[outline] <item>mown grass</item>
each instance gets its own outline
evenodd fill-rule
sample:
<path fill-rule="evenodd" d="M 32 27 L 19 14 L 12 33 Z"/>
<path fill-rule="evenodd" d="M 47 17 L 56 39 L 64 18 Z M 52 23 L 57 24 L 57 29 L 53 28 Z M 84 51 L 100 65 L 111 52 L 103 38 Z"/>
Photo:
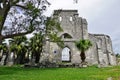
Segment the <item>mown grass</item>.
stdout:
<path fill-rule="evenodd" d="M 84 68 L 25 68 L 17 67 L 13 66 L 15 67 L 0 67 L 0 80 L 107 80 L 108 77 L 112 77 L 113 79 L 114 80 L 120 80 L 120 66 L 111 67 L 105 68 L 96 68 L 95 66 Z"/>

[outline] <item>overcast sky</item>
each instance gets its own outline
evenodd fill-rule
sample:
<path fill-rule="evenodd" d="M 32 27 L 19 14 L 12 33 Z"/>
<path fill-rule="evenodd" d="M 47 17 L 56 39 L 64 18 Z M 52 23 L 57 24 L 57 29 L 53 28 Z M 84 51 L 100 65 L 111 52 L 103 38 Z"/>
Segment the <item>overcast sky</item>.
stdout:
<path fill-rule="evenodd" d="M 48 9 L 46 13 L 46 14 L 50 16 L 52 13 L 54 9 L 77 9 L 79 13 L 79 16 L 87 19 L 88 25 L 88 31 L 89 33 L 106 34 L 110 36 L 113 42 L 112 41 L 114 50 L 115 53 L 120 53 L 120 25 L 120 0 L 78 0 L 78 3 L 76 4 L 75 5 L 74 0 L 48 0 L 51 4 L 51 5 Z"/>

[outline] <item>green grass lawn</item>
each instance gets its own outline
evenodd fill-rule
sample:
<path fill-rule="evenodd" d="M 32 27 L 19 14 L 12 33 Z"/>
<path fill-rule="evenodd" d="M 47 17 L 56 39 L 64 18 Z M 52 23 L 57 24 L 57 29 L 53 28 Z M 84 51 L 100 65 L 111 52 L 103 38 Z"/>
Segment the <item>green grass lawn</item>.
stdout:
<path fill-rule="evenodd" d="M 13 67 L 0 67 L 0 80 L 107 80 L 108 76 L 109 77 L 115 78 L 112 80 L 120 80 L 120 66 L 111 67 L 105 68 L 97 68 L 94 66 L 90 67 L 84 68 L 29 68 Z"/>

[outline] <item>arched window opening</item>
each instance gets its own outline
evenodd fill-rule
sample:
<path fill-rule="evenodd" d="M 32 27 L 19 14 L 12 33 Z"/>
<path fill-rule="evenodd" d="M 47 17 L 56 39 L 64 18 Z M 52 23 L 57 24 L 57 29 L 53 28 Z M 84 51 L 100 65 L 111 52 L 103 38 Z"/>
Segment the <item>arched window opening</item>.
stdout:
<path fill-rule="evenodd" d="M 66 48 L 63 48 L 62 53 L 62 61 L 66 61 L 69 62 L 71 61 L 71 52 L 69 48 L 68 47 L 64 47 Z"/>
<path fill-rule="evenodd" d="M 71 38 L 73 37 L 67 33 L 66 33 L 61 36 L 64 38 L 72 39 Z"/>
<path fill-rule="evenodd" d="M 70 17 L 70 21 L 73 21 L 73 19 L 74 18 Z"/>
<path fill-rule="evenodd" d="M 62 21 L 62 17 L 59 17 L 59 21 Z"/>

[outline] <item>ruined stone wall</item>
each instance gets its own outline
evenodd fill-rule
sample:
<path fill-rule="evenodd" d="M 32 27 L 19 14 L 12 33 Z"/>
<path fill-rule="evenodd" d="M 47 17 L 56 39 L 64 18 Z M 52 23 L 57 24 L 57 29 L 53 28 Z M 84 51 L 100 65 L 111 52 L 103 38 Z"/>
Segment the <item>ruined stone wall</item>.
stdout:
<path fill-rule="evenodd" d="M 58 21 L 57 19 L 58 22 L 59 20 L 59 24 L 60 23 L 62 28 L 63 28 L 64 31 L 59 33 L 58 35 L 60 36 L 65 33 L 69 33 L 72 37 L 74 39 L 78 40 L 84 38 L 86 39 L 88 36 L 87 23 L 86 19 L 81 19 L 83 18 L 79 17 L 78 12 L 77 10 L 55 10 L 54 13 L 55 18 L 57 16 Z"/>
<path fill-rule="evenodd" d="M 92 43 L 92 47 L 87 51 L 86 56 L 86 61 L 90 64 L 99 64 L 99 60 L 98 51 L 97 43 L 98 39 L 92 34 L 89 34 L 88 39 L 89 37 L 89 39 Z"/>
<path fill-rule="evenodd" d="M 109 65 L 109 59 L 107 51 L 107 47 L 106 38 L 104 37 L 107 37 L 103 34 L 94 34 L 94 36 L 99 40 L 97 41 L 96 41 L 98 49 L 98 53 L 99 59 L 100 64 L 107 65 Z"/>
<path fill-rule="evenodd" d="M 98 59 L 97 60 L 99 61 L 96 61 L 100 64 L 105 65 L 116 65 L 116 60 L 115 56 L 113 52 L 112 46 L 112 42 L 109 36 L 108 35 L 100 34 L 89 34 L 89 39 L 92 41 L 93 45 L 91 49 L 90 48 L 90 53 L 92 51 L 95 53 L 93 54 L 94 56 L 95 61 L 97 57 Z M 93 62 L 94 64 L 94 61 Z"/>
<path fill-rule="evenodd" d="M 98 34 L 94 34 L 94 36 L 100 39 L 101 39 L 101 51 L 104 53 L 104 57 L 103 61 L 108 65 L 116 65 L 116 59 L 115 55 L 113 51 L 112 44 L 112 42 L 109 36 L 108 35 Z M 103 56 L 100 56 L 100 60 L 101 59 Z"/>
<path fill-rule="evenodd" d="M 62 54 L 61 54 L 63 49 L 56 45 L 58 44 L 51 42 L 50 45 L 51 45 L 50 50 L 50 55 L 49 59 L 52 61 L 58 63 L 62 63 Z M 77 49 L 73 41 L 68 41 L 70 40 L 66 41 L 65 40 L 65 44 L 64 42 L 66 48 L 67 46 L 70 50 L 71 54 L 71 61 L 69 62 L 74 63 L 80 63 L 81 62 L 80 57 L 80 53 Z M 52 59 L 50 59 L 50 58 L 51 58 Z"/>
<path fill-rule="evenodd" d="M 70 53 L 71 58 L 70 63 L 75 64 L 73 63 L 79 64 L 81 63 L 80 52 L 76 47 L 75 45 L 75 41 L 77 41 L 81 39 L 88 39 L 92 42 L 93 46 L 86 52 L 86 61 L 87 61 L 89 65 L 97 64 L 108 65 L 116 65 L 116 59 L 112 49 L 112 42 L 109 36 L 102 34 L 89 34 L 88 31 L 87 27 L 87 23 L 86 19 L 79 17 L 78 12 L 77 10 L 55 10 L 53 16 L 51 17 L 56 17 L 56 21 L 60 21 L 59 22 L 64 31 L 58 33 L 58 36 L 62 37 L 62 41 L 63 40 L 66 48 L 67 46 L 70 50 L 71 54 Z M 50 41 L 50 40 L 48 41 L 47 41 L 45 46 L 44 49 L 43 58 L 41 58 L 41 62 L 43 59 L 43 61 L 47 59 L 51 62 L 62 63 L 62 52 L 63 48 L 61 48 L 55 43 Z M 68 38 L 65 36 L 67 35 L 71 36 Z"/>

